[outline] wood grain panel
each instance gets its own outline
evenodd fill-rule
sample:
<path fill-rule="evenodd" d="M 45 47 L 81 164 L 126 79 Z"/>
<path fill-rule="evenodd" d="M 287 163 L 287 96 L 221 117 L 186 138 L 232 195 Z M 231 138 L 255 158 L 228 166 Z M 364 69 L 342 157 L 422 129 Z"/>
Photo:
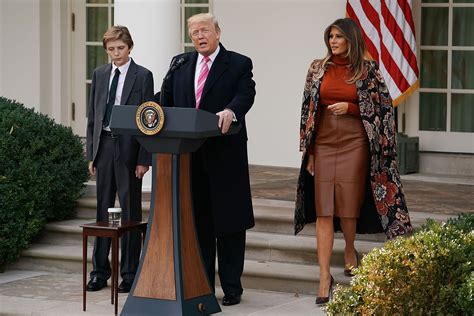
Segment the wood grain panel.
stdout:
<path fill-rule="evenodd" d="M 190 154 L 180 154 L 180 175 L 179 179 L 180 201 L 181 249 L 183 281 L 184 285 L 184 298 L 187 299 L 201 296 L 212 293 L 211 292 L 202 260 L 195 230 L 192 206 L 190 179 Z"/>
<path fill-rule="evenodd" d="M 143 260 L 143 264 L 133 296 L 159 299 L 176 300 L 175 273 L 174 266 L 173 243 L 172 210 L 172 155 L 168 154 L 156 154 L 156 158 L 155 185 L 153 199 L 153 217 L 151 225 L 145 258 Z"/>

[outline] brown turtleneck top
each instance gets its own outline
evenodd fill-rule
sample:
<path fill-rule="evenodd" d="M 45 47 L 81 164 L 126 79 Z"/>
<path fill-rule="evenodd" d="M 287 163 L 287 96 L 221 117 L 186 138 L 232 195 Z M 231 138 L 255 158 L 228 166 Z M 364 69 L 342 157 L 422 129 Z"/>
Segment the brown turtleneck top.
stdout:
<path fill-rule="evenodd" d="M 356 87 L 354 83 L 350 84 L 346 82 L 350 77 L 350 72 L 348 68 L 349 62 L 348 58 L 337 56 L 333 56 L 331 59 L 332 63 L 325 72 L 320 88 L 320 92 L 319 103 L 321 107 L 326 107 L 329 105 L 339 102 L 348 102 L 347 114 L 352 115 L 356 117 L 360 117 L 360 111 L 358 105 L 358 96 Z M 310 155 L 314 155 L 314 141 L 309 147 L 308 152 Z M 319 111 L 316 119 L 318 122 L 321 111 Z"/>
<path fill-rule="evenodd" d="M 348 68 L 349 62 L 348 58 L 337 56 L 333 56 L 331 60 L 333 64 L 330 65 L 325 73 L 321 84 L 319 104 L 327 106 L 339 102 L 348 102 L 349 105 L 346 113 L 357 117 L 361 115 L 357 104 L 358 100 L 357 92 L 355 84 L 349 84 L 346 82 L 350 77 L 350 73 Z"/>

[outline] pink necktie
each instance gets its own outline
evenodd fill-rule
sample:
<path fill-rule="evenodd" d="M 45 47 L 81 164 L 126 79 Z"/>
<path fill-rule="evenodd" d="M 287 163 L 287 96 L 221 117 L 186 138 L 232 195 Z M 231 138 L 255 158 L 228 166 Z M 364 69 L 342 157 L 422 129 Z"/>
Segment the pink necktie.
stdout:
<path fill-rule="evenodd" d="M 196 108 L 198 109 L 199 107 L 202 94 L 205 83 L 206 80 L 209 73 L 209 66 L 208 68 L 209 57 L 205 56 L 202 61 L 203 65 L 200 71 L 200 73 L 198 79 L 197 87 L 196 92 Z"/>

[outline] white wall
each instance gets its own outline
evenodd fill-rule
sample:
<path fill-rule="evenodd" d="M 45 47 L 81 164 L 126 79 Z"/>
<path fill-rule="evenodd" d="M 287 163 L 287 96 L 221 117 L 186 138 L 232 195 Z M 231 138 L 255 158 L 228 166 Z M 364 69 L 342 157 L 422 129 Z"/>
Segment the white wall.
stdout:
<path fill-rule="evenodd" d="M 131 55 L 137 63 L 147 68 L 153 72 L 156 92 L 160 90 L 162 80 L 168 68 L 172 57 L 180 52 L 180 0 L 115 0 L 115 24 L 122 24 L 128 27 L 134 41 L 134 47 Z"/>
<path fill-rule="evenodd" d="M 3 29 L 4 29 L 3 25 L 4 21 L 3 14 L 4 10 L 2 1 L 0 1 L 0 96 L 2 96 L 3 88 L 3 44 L 4 40 L 3 35 Z"/>
<path fill-rule="evenodd" d="M 58 122 L 66 124 L 68 123 L 65 113 L 68 102 L 68 81 L 69 76 L 68 69 L 69 61 L 67 51 L 68 46 L 67 37 L 67 2 L 59 0 L 0 0 L 0 95 L 16 100 L 26 106 L 31 107 L 53 118 Z"/>
<path fill-rule="evenodd" d="M 1 41 L 4 43 L 0 62 L 0 75 L 2 78 L 2 83 L 0 95 L 19 101 L 29 107 L 33 107 L 39 110 L 40 96 L 40 20 L 39 0 L 1 0 L 2 4 L 0 15 L 0 23 L 2 24 Z"/>
<path fill-rule="evenodd" d="M 334 20 L 345 16 L 345 1 L 341 0 L 214 0 L 213 11 L 219 20 L 222 31 L 221 41 L 227 49 L 242 53 L 252 58 L 254 65 L 254 76 L 257 93 L 255 104 L 246 117 L 249 135 L 249 163 L 254 164 L 293 167 L 299 167 L 301 156 L 299 152 L 299 122 L 303 87 L 308 67 L 313 59 L 322 57 L 326 54 L 323 36 L 324 29 Z"/>

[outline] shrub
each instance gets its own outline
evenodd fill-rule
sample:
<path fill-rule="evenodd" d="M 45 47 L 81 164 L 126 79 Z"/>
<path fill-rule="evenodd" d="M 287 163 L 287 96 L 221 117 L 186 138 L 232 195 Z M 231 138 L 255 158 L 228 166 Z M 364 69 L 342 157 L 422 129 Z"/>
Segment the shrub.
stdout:
<path fill-rule="evenodd" d="M 41 230 L 47 220 L 58 220 L 67 218 L 72 216 L 75 201 L 79 196 L 87 177 L 87 163 L 83 154 L 83 148 L 79 137 L 73 134 L 71 129 L 55 123 L 52 119 L 24 107 L 17 102 L 0 97 L 0 269 L 7 263 L 13 262 L 19 257 L 19 252 L 27 247 L 29 243 Z"/>
<path fill-rule="evenodd" d="M 327 312 L 331 315 L 464 315 L 474 315 L 474 214 L 464 214 L 455 219 L 448 220 L 446 224 L 440 224 L 430 220 L 411 237 L 395 239 L 386 243 L 383 248 L 373 250 L 363 258 L 361 266 L 354 271 L 356 275 L 352 280 L 349 287 L 337 286 L 333 299 L 327 306 Z"/>

